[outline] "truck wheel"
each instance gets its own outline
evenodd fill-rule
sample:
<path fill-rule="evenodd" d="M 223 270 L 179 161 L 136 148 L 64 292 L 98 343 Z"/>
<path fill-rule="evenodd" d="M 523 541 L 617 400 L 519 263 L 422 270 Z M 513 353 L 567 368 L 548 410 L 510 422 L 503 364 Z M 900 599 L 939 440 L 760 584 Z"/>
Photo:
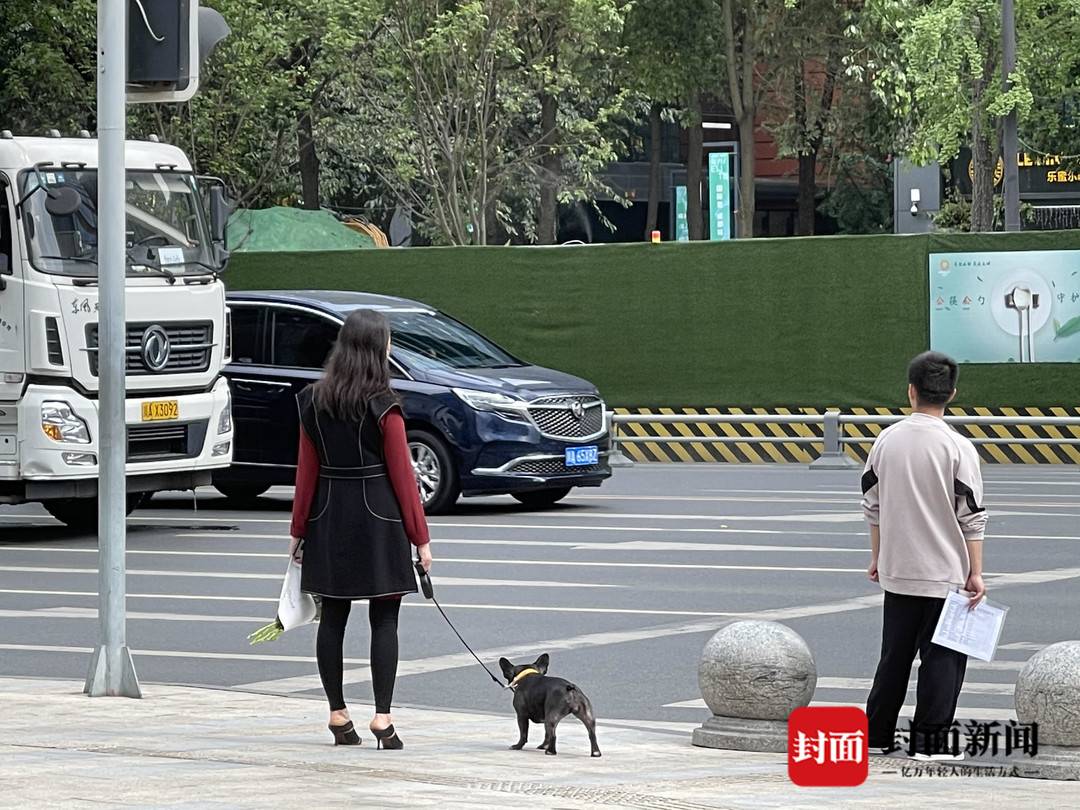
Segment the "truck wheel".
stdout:
<path fill-rule="evenodd" d="M 86 532 L 96 532 L 98 525 L 98 499 L 94 498 L 84 498 L 62 499 L 44 501 L 42 505 L 51 516 L 73 529 Z M 129 515 L 144 501 L 145 493 L 129 493 L 127 497 L 125 514 Z"/>
<path fill-rule="evenodd" d="M 525 506 L 531 509 L 544 509 L 552 506 L 566 497 L 570 492 L 572 488 L 564 488 L 550 489 L 517 493 L 512 494 L 513 497 Z"/>
<path fill-rule="evenodd" d="M 243 501 L 252 501 L 267 492 L 270 488 L 270 484 L 252 484 L 248 483 L 220 482 L 215 481 L 214 486 L 220 493 L 230 500 Z"/>
<path fill-rule="evenodd" d="M 445 443 L 431 432 L 417 429 L 408 431 L 408 440 L 422 504 L 426 513 L 432 515 L 444 513 L 455 504 L 460 494 L 460 487 L 458 474 Z"/>

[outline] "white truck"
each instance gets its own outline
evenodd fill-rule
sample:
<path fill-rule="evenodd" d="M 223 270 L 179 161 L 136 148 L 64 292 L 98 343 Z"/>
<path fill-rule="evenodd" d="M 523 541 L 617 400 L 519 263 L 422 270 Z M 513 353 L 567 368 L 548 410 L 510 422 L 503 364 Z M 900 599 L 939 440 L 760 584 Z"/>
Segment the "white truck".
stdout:
<path fill-rule="evenodd" d="M 15 137 L 5 130 L 0 133 L 0 505 L 39 501 L 52 515 L 70 526 L 91 530 L 96 527 L 98 462 L 102 452 L 126 452 L 129 513 L 153 491 L 191 489 L 211 481 L 212 471 L 231 464 L 233 430 L 229 387 L 221 372 L 230 355 L 230 326 L 220 274 L 225 262 L 225 208 L 220 188 L 201 187 L 181 149 L 153 140 L 126 143 L 126 400 L 127 448 L 101 447 L 98 428 L 97 142 L 91 138 Z"/>

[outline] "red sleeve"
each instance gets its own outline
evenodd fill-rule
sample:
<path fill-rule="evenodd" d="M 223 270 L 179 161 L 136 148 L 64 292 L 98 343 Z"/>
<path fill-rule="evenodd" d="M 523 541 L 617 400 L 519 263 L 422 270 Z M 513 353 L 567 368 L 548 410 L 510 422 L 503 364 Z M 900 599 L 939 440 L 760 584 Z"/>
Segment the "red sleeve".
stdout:
<path fill-rule="evenodd" d="M 296 481 L 291 524 L 291 537 L 306 538 L 308 520 L 319 477 L 320 463 L 317 451 L 314 444 L 301 425 Z"/>
<path fill-rule="evenodd" d="M 393 407 L 382 417 L 381 425 L 383 434 L 384 452 L 389 478 L 400 508 L 406 534 L 410 542 L 416 546 L 422 546 L 430 541 L 429 530 L 420 500 L 415 474 L 413 469 L 404 420 L 399 408 Z"/>

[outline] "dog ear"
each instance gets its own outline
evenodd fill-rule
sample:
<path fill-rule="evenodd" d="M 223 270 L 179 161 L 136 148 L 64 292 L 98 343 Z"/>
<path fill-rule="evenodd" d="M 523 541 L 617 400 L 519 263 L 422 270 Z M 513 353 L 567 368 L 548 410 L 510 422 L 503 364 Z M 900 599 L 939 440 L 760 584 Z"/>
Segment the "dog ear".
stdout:
<path fill-rule="evenodd" d="M 513 677 L 513 665 L 507 658 L 503 657 L 499 659 L 499 665 L 505 678 L 510 681 Z"/>
<path fill-rule="evenodd" d="M 541 674 L 546 674 L 549 666 L 549 655 L 546 653 L 540 656 L 533 665 Z"/>

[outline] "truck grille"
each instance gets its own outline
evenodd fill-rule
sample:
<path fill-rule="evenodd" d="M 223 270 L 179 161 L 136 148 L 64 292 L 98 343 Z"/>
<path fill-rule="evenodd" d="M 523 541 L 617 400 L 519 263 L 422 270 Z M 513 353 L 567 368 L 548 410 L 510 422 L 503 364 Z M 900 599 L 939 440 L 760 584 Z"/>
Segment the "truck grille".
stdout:
<path fill-rule="evenodd" d="M 202 452 L 209 423 L 205 421 L 185 423 L 135 425 L 129 426 L 127 431 L 128 461 L 195 458 Z"/>
<path fill-rule="evenodd" d="M 595 472 L 600 470 L 600 465 L 581 466 L 569 467 L 565 464 L 564 460 L 559 458 L 526 460 L 513 465 L 508 472 L 518 474 L 548 476 L 556 475 L 577 474 Z"/>
<path fill-rule="evenodd" d="M 546 397 L 534 401 L 529 405 L 528 413 L 544 436 L 551 438 L 572 440 L 598 436 L 602 434 L 604 427 L 603 403 L 598 397 L 590 395 L 566 395 Z"/>
<path fill-rule="evenodd" d="M 137 376 L 158 373 L 196 373 L 206 371 L 209 367 L 213 345 L 213 326 L 211 322 L 190 322 L 186 323 L 159 323 L 168 336 L 170 347 L 169 358 L 164 368 L 156 372 L 147 367 L 142 354 L 142 341 L 145 331 L 155 324 L 149 323 L 128 323 L 126 330 L 126 375 Z M 99 343 L 98 324 L 88 324 L 86 332 L 91 374 L 97 377 L 99 368 L 98 355 Z"/>

